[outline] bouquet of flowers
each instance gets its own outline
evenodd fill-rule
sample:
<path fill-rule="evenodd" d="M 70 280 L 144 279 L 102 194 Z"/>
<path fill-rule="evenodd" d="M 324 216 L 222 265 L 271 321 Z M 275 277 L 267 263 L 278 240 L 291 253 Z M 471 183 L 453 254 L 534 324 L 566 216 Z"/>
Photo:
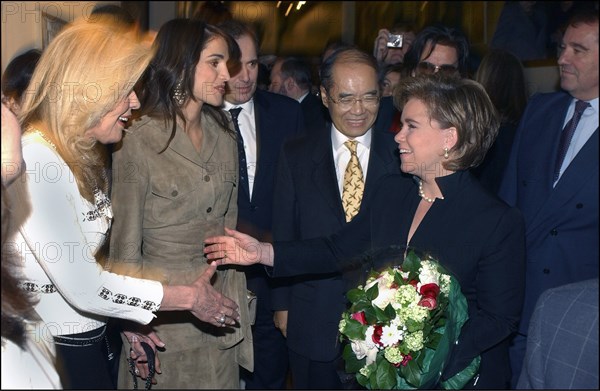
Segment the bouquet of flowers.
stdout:
<path fill-rule="evenodd" d="M 451 346 L 456 343 L 462 326 L 468 318 L 466 300 L 461 292 L 458 282 L 430 257 L 420 258 L 411 249 L 401 266 L 387 269 L 381 272 L 371 272 L 365 284 L 349 291 L 347 295 L 352 307 L 343 314 L 339 325 L 340 339 L 349 341 L 343 352 L 347 373 L 355 373 L 358 383 L 369 389 L 396 389 L 437 388 L 448 358 Z M 440 385 L 446 389 L 460 389 L 473 377 L 479 366 L 480 357 L 478 357 L 466 368 Z"/>

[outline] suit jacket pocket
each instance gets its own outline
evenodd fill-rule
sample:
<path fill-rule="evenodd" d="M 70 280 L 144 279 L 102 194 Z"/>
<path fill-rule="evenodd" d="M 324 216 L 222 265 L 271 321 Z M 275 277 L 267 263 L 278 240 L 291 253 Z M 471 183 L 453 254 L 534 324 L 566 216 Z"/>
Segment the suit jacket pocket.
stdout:
<path fill-rule="evenodd" d="M 199 188 L 192 180 L 190 176 L 165 176 L 154 177 L 151 184 L 151 208 L 153 218 L 162 223 L 170 222 L 175 223 L 189 220 L 197 216 L 197 211 L 199 199 L 198 193 Z"/>

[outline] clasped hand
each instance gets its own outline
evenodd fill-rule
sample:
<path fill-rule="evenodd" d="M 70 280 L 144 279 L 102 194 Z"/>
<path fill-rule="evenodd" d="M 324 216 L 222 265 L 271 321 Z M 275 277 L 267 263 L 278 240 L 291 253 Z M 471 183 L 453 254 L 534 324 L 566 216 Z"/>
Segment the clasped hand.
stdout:
<path fill-rule="evenodd" d="M 241 265 L 245 266 L 259 263 L 269 266 L 273 266 L 273 249 L 270 243 L 260 242 L 253 237 L 231 229 L 225 228 L 226 236 L 219 236 L 206 238 L 204 252 L 208 259 L 219 265 L 230 264 Z"/>

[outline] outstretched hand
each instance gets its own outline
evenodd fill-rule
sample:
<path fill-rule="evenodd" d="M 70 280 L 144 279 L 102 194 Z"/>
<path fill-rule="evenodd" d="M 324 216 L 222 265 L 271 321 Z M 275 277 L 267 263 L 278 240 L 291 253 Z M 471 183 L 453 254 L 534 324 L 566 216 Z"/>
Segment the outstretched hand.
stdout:
<path fill-rule="evenodd" d="M 210 264 L 207 270 L 191 285 L 195 290 L 195 294 L 191 313 L 199 319 L 203 321 L 214 325 L 218 327 L 235 326 L 240 320 L 240 316 L 238 312 L 238 306 L 234 301 L 215 290 L 210 281 L 216 270 L 217 264 Z"/>
<path fill-rule="evenodd" d="M 206 238 L 204 252 L 208 259 L 213 261 L 219 265 L 228 264 L 242 265 L 245 266 L 260 263 L 269 266 L 273 266 L 273 249 L 270 244 L 261 242 L 250 236 L 231 229 L 225 228 L 225 232 L 227 236 L 219 236 Z"/>

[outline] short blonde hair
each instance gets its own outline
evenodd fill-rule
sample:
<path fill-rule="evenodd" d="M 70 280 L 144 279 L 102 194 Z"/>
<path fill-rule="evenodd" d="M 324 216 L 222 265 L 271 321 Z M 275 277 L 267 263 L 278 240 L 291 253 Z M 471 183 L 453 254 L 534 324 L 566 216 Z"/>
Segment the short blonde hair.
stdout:
<path fill-rule="evenodd" d="M 24 97 L 20 119 L 24 129 L 35 123 L 41 124 L 42 130 L 55 145 L 59 153 L 74 173 L 81 191 L 85 198 L 93 199 L 89 185 L 83 184 L 82 180 L 93 181 L 104 184 L 99 175 L 100 170 L 104 169 L 102 157 L 95 147 L 96 142 L 85 137 L 85 132 L 99 123 L 101 119 L 129 94 L 147 67 L 152 57 L 152 50 L 140 42 L 132 31 L 117 26 L 113 23 L 104 23 L 96 17 L 93 22 L 82 20 L 76 21 L 69 25 L 55 37 L 43 52 Z M 81 159 L 84 155 L 88 159 Z"/>

